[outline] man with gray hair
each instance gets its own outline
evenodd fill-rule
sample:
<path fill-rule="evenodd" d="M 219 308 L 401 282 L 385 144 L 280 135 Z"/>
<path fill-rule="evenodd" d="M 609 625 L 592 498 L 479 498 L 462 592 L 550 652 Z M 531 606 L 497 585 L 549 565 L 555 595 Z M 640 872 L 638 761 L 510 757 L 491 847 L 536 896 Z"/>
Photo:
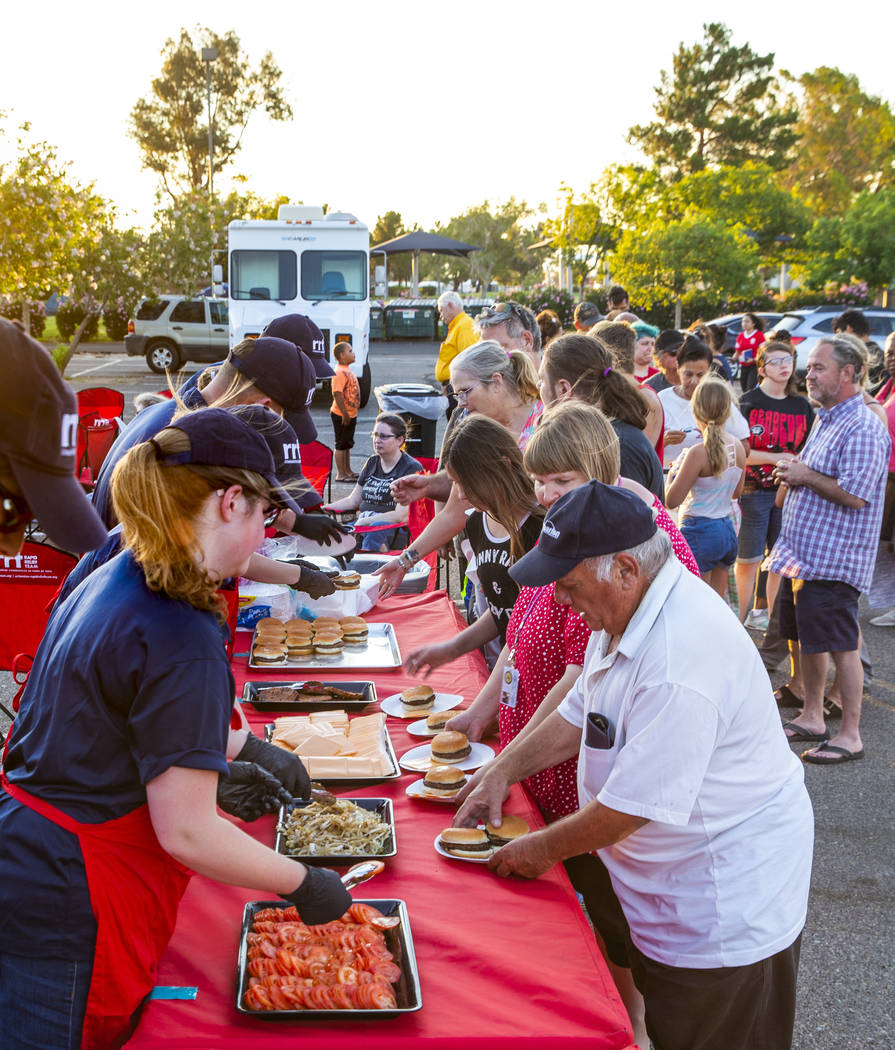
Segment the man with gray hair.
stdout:
<path fill-rule="evenodd" d="M 556 600 L 580 613 L 593 631 L 578 681 L 558 707 L 514 740 L 463 789 L 456 824 L 499 823 L 510 785 L 578 755 L 579 811 L 494 851 L 488 863 L 497 874 L 536 878 L 562 859 L 596 850 L 606 866 L 629 927 L 629 957 L 635 982 L 645 999 L 647 1032 L 657 1050 L 784 1050 L 791 1045 L 800 941 L 806 914 L 813 843 L 813 817 L 801 767 L 782 732 L 768 674 L 734 613 L 715 592 L 681 566 L 647 504 L 628 491 L 593 481 L 564 495 L 546 516 L 539 544 L 509 570 L 522 586 L 555 586 Z M 510 703 L 513 682 L 503 688 Z"/>
<path fill-rule="evenodd" d="M 465 313 L 460 295 L 453 291 L 443 292 L 438 301 L 439 314 L 448 327 L 446 337 L 441 345 L 435 368 L 435 378 L 442 383 L 443 392 L 450 398 L 452 409 L 456 403 L 450 383 L 450 364 L 457 355 L 469 346 L 478 341 L 472 318 Z"/>
<path fill-rule="evenodd" d="M 766 565 L 784 578 L 778 596 L 781 632 L 790 642 L 794 673 L 804 686 L 804 709 L 784 727 L 792 743 L 817 743 L 801 757 L 815 764 L 831 765 L 862 758 L 864 753 L 859 727 L 864 676 L 860 655 L 861 639 L 858 612 L 859 595 L 870 588 L 879 540 L 891 437 L 864 403 L 862 384 L 865 361 L 859 350 L 847 339 L 835 337 L 822 340 L 809 352 L 806 379 L 808 394 L 821 406 L 807 440 L 796 460 L 776 462 L 774 476 L 786 490 L 781 531 Z M 838 733 L 831 739 L 824 718 L 824 693 L 830 653 L 838 673 L 842 719 Z"/>
<path fill-rule="evenodd" d="M 527 307 L 513 301 L 507 301 L 484 309 L 476 319 L 476 324 L 482 340 L 495 340 L 506 350 L 522 350 L 529 354 L 536 370 L 539 366 L 541 353 L 541 336 L 535 313 Z"/>

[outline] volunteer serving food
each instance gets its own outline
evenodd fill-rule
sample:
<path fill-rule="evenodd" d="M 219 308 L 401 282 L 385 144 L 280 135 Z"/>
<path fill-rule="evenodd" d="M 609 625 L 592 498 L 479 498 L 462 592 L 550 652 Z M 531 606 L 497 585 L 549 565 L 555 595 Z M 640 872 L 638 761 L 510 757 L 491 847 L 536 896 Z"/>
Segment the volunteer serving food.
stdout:
<path fill-rule="evenodd" d="M 277 894 L 293 903 L 306 923 L 326 922 L 343 914 L 351 900 L 334 871 L 307 868 L 261 845 L 215 810 L 219 777 L 228 775 L 228 758 L 265 767 L 292 795 L 307 794 L 308 777 L 298 760 L 244 732 L 229 730 L 234 687 L 220 632 L 220 580 L 242 574 L 272 512 L 292 502 L 276 485 L 270 451 L 259 434 L 230 412 L 208 409 L 189 415 L 128 452 L 117 466 L 111 487 L 124 538 L 124 551 L 97 570 L 53 613 L 35 660 L 5 754 L 0 809 L 0 1025 L 6 1050 L 34 1045 L 95 1050 L 121 1045 L 138 1007 L 155 982 L 155 966 L 172 932 L 179 902 L 192 870 L 221 881 Z"/>

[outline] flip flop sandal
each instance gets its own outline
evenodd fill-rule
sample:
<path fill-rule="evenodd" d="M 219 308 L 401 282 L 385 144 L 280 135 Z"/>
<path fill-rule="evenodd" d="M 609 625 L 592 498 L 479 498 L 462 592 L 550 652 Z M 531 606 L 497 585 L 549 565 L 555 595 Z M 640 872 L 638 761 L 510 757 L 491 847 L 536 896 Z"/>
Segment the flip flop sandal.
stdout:
<path fill-rule="evenodd" d="M 789 743 L 820 743 L 829 740 L 830 736 L 828 729 L 821 733 L 812 732 L 790 721 L 783 724 L 782 729 L 791 731 L 786 733 Z"/>
<path fill-rule="evenodd" d="M 810 749 L 802 754 L 803 761 L 821 765 L 836 765 L 851 761 L 864 759 L 864 749 L 852 752 L 842 747 L 824 742 L 819 747 Z M 830 753 L 835 753 L 830 757 L 822 757 Z"/>

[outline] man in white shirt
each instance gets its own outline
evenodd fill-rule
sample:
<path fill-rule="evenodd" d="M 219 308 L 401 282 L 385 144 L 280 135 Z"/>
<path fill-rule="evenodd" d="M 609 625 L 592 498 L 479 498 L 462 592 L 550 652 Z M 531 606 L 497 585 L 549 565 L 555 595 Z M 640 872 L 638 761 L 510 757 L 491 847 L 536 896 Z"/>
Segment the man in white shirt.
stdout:
<path fill-rule="evenodd" d="M 664 411 L 665 421 L 664 448 L 664 465 L 666 469 L 678 458 L 685 449 L 697 443 L 702 439 L 692 412 L 691 400 L 698 384 L 710 373 L 713 357 L 710 347 L 696 337 L 688 336 L 677 354 L 678 384 L 659 391 L 658 395 Z M 732 401 L 731 412 L 726 423 L 726 428 L 734 437 L 748 442 L 749 430 L 747 422 L 738 409 L 736 402 Z"/>
<path fill-rule="evenodd" d="M 582 614 L 593 630 L 580 678 L 559 708 L 517 739 L 471 780 L 455 823 L 469 825 L 481 819 L 497 823 L 510 785 L 577 754 L 580 811 L 497 850 L 488 864 L 499 874 L 536 877 L 565 858 L 596 849 L 607 868 L 630 927 L 632 972 L 646 1003 L 646 1025 L 655 1050 L 786 1050 L 791 1044 L 799 948 L 806 912 L 813 843 L 813 817 L 800 763 L 786 744 L 766 670 L 735 615 L 715 593 L 681 567 L 648 507 L 627 491 L 592 482 L 563 496 L 548 513 L 539 545 L 515 564 L 510 573 L 523 586 L 543 586 L 555 581 L 556 600 Z"/>

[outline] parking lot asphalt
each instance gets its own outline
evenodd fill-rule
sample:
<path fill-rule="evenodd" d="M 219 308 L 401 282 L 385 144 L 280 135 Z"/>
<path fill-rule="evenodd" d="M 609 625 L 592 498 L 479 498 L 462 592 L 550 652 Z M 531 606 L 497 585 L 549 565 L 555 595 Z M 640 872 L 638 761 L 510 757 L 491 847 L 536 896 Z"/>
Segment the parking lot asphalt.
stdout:
<path fill-rule="evenodd" d="M 892 938 L 895 859 L 892 812 L 895 712 L 895 628 L 873 627 L 868 621 L 875 613 L 862 602 L 860 618 L 874 666 L 874 679 L 865 686 L 862 726 L 866 759 L 834 768 L 805 765 L 806 782 L 815 810 L 816 840 L 809 910 L 802 946 L 794 1050 L 853 1050 L 870 1047 L 889 1048 L 895 1043 L 893 976 L 895 945 Z M 100 344 L 75 355 L 66 375 L 74 386 L 110 385 L 127 393 L 126 419 L 133 414 L 133 394 L 162 389 L 166 380 L 149 372 L 142 358 L 126 358 L 114 344 Z M 435 342 L 373 342 L 370 358 L 375 386 L 395 382 L 434 381 Z M 356 471 L 373 451 L 369 434 L 378 408 L 374 396 L 360 413 L 352 462 Z M 327 401 L 317 398 L 311 409 L 324 443 L 332 443 Z M 0 673 L 0 702 L 9 706 L 14 689 L 8 672 Z M 786 679 L 782 669 L 772 676 L 776 686 Z M 347 486 L 334 486 L 334 497 L 348 493 Z M 9 722 L 0 712 L 0 727 L 5 735 Z M 189 373 L 203 366 L 186 366 Z"/>

